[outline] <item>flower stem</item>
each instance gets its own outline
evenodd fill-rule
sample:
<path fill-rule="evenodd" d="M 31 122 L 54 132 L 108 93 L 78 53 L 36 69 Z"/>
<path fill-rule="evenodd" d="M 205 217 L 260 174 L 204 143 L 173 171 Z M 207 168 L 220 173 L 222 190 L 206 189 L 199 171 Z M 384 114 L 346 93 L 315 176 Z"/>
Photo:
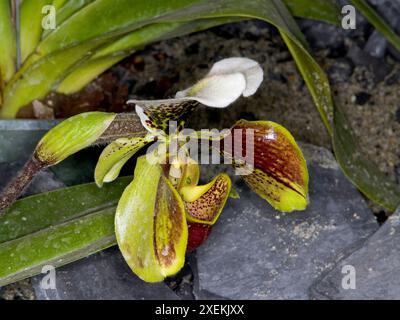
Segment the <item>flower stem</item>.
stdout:
<path fill-rule="evenodd" d="M 0 217 L 4 214 L 6 208 L 10 206 L 21 194 L 33 179 L 37 173 L 46 166 L 35 158 L 34 154 L 19 172 L 17 176 L 6 186 L 0 196 Z"/>

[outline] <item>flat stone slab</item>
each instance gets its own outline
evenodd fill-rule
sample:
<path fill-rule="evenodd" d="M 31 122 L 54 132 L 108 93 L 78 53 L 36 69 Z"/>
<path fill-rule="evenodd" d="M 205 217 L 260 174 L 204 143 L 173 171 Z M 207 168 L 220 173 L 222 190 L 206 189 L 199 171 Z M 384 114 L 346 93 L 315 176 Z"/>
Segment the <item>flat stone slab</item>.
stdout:
<path fill-rule="evenodd" d="M 114 247 L 93 255 L 87 258 L 56 269 L 56 289 L 44 289 L 42 285 L 42 281 L 46 275 L 39 275 L 32 278 L 32 283 L 38 300 L 138 300 L 147 299 L 174 300 L 178 299 L 177 295 L 163 283 L 151 284 L 146 283 L 135 276 L 129 268 L 123 258 L 118 249 Z"/>
<path fill-rule="evenodd" d="M 310 177 L 310 204 L 306 211 L 286 214 L 275 211 L 270 205 L 255 194 L 244 183 L 236 181 L 234 185 L 240 196 L 237 200 L 230 199 L 220 218 L 206 243 L 197 250 L 198 287 L 196 296 L 206 298 L 207 294 L 229 299 L 310 299 L 309 288 L 321 274 L 333 268 L 340 259 L 343 252 L 348 252 L 363 242 L 378 229 L 378 223 L 362 197 L 353 185 L 348 182 L 338 167 L 330 152 L 325 149 L 303 145 L 302 147 L 308 162 Z"/>
<path fill-rule="evenodd" d="M 391 216 L 374 235 L 371 236 L 365 244 L 346 257 L 331 271 L 321 277 L 312 288 L 312 297 L 316 299 L 370 299 L 374 300 L 381 299 L 400 299 L 400 208 L 396 213 Z"/>

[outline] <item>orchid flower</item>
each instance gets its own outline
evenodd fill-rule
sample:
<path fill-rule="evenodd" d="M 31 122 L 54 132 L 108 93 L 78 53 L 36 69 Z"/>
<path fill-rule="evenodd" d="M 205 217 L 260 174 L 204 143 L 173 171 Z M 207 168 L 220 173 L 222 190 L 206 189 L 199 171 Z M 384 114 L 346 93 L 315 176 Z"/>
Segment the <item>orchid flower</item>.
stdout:
<path fill-rule="evenodd" d="M 205 77 L 187 89 L 177 92 L 173 99 L 155 100 L 130 100 L 135 106 L 136 114 L 117 114 L 94 112 L 77 115 L 65 121 L 48 132 L 39 143 L 31 160 L 27 165 L 28 178 L 18 178 L 7 190 L 14 190 L 1 198 L 0 208 L 7 206 L 12 200 L 10 195 L 27 183 L 36 169 L 56 164 L 72 154 L 95 143 L 108 143 L 99 158 L 94 175 L 98 187 L 117 179 L 124 164 L 142 148 L 151 143 L 156 143 L 148 149 L 148 154 L 160 161 L 152 162 L 145 156 L 138 157 L 133 180 L 120 197 L 115 218 L 115 230 L 118 245 L 127 263 L 136 275 L 147 282 L 157 282 L 178 272 L 183 267 L 186 251 L 196 249 L 208 236 L 232 193 L 230 176 L 222 172 L 205 185 L 199 185 L 200 175 L 199 164 L 184 152 L 169 160 L 168 147 L 184 127 L 186 117 L 200 104 L 215 108 L 225 108 L 242 96 L 247 97 L 255 94 L 263 79 L 263 72 L 258 62 L 245 58 L 229 58 L 216 63 Z M 250 146 L 245 143 L 233 144 L 234 148 L 222 148 L 222 154 L 231 157 L 235 167 L 251 167 L 249 173 L 243 177 L 248 186 L 279 211 L 304 210 L 308 203 L 308 173 L 305 160 L 292 135 L 284 127 L 269 121 L 248 121 L 240 120 L 226 134 L 216 138 L 222 146 L 227 141 L 247 140 L 247 129 L 251 129 L 254 136 L 254 143 Z M 250 164 L 242 161 L 243 151 L 254 153 L 254 162 Z M 173 120 L 179 123 L 176 132 L 170 132 L 168 124 Z M 234 134 L 235 130 L 240 130 L 241 135 Z"/>

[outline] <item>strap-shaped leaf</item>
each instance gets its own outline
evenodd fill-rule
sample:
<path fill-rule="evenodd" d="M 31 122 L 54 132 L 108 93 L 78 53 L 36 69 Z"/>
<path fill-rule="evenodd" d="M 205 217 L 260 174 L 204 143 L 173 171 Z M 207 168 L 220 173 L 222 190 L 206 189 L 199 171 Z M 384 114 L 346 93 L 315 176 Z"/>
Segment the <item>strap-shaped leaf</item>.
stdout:
<path fill-rule="evenodd" d="M 0 62 L 0 107 L 3 102 L 1 96 L 4 83 L 8 81 L 11 78 L 15 71 L 16 63 L 16 53 L 17 55 L 16 47 L 15 30 L 12 22 L 11 5 L 11 1 L 5 0 L 0 1 L 0 29 L 1 39 Z"/>
<path fill-rule="evenodd" d="M 208 184 L 200 186 L 191 186 L 183 187 L 180 192 L 185 202 L 185 206 L 187 214 L 187 220 L 191 222 L 212 225 L 216 222 L 225 205 L 230 193 L 231 187 L 231 181 L 228 175 L 221 173 Z"/>
<path fill-rule="evenodd" d="M 111 182 L 115 180 L 118 176 L 122 168 L 129 159 L 139 150 L 150 142 L 154 141 L 154 137 L 150 135 L 146 135 L 145 137 L 121 138 L 116 140 L 108 145 L 103 151 L 100 156 L 97 164 L 95 170 L 95 181 L 100 188 L 104 182 Z"/>
<path fill-rule="evenodd" d="M 188 233 L 183 202 L 181 198 L 164 174 L 160 165 L 149 164 L 145 156 L 138 158 L 134 179 L 124 192 L 118 205 L 115 220 L 116 235 L 119 247 L 126 261 L 135 274 L 145 281 L 150 282 L 156 282 L 161 281 L 166 277 L 174 274 L 180 270 L 184 264 Z"/>
<path fill-rule="evenodd" d="M 19 200 L 9 208 L 4 216 L 0 217 L 0 286 L 10 283 L 41 273 L 42 267 L 46 265 L 61 266 L 89 255 L 112 245 L 116 244 L 114 233 L 114 218 L 115 208 L 122 193 L 132 178 L 120 178 L 115 182 L 100 189 L 93 183 L 61 189 L 32 196 Z"/>
<path fill-rule="evenodd" d="M 69 94 L 79 91 L 91 81 L 95 79 L 100 74 L 116 63 L 120 61 L 134 52 L 148 44 L 156 41 L 163 40 L 210 28 L 222 24 L 237 21 L 242 19 L 225 17 L 227 18 L 209 19 L 203 19 L 187 22 L 158 23 L 149 25 L 134 31 L 99 49 L 88 61 L 83 63 L 75 70 L 70 73 L 62 82 L 57 89 L 57 92 Z"/>
<path fill-rule="evenodd" d="M 80 61 L 84 61 L 92 55 L 95 48 L 99 47 L 107 41 L 103 39 L 98 41 L 88 42 L 51 54 L 29 65 L 25 62 L 13 77 L 7 85 L 4 91 L 4 103 L 0 111 L 0 116 L 4 118 L 14 118 L 20 108 L 28 104 L 34 100 L 44 98 L 51 90 L 55 89 L 65 74 L 72 71 Z"/>
<path fill-rule="evenodd" d="M 273 122 L 267 121 L 251 121 L 239 120 L 232 129 L 233 135 L 228 138 L 233 140 L 234 151 L 226 149 L 224 151 L 232 155 L 234 160 L 243 160 L 244 155 L 248 156 L 252 155 L 254 159 L 254 166 L 250 174 L 242 176 L 244 180 L 254 191 L 278 210 L 288 212 L 295 210 L 304 210 L 308 203 L 308 172 L 305 159 L 300 149 L 296 143 L 292 135 L 283 127 Z M 249 139 L 253 139 L 253 144 L 248 146 L 247 142 Z M 242 139 L 241 143 L 237 143 L 236 139 Z M 241 148 L 236 149 L 235 146 L 241 146 Z M 253 164 L 245 164 L 252 166 Z"/>
<path fill-rule="evenodd" d="M 65 3 L 60 3 L 54 4 L 56 3 L 52 2 L 56 9 L 56 19 L 57 25 L 61 25 L 64 21 L 71 17 L 73 14 L 77 12 L 83 8 L 87 5 L 91 3 L 96 0 L 74 0 L 72 1 L 65 1 Z M 44 38 L 54 30 L 49 29 L 51 30 L 44 30 L 42 36 L 42 38 Z"/>
<path fill-rule="evenodd" d="M 377 12 L 364 0 L 351 0 L 351 2 L 367 19 L 382 35 L 386 37 L 391 44 L 400 52 L 400 37 L 390 26 L 385 20 L 381 18 Z"/>
<path fill-rule="evenodd" d="M 287 6 L 291 13 L 296 16 L 309 19 L 313 19 L 322 21 L 337 25 L 339 25 L 342 17 L 341 15 L 340 8 L 336 0 L 284 0 L 284 2 Z"/>
<path fill-rule="evenodd" d="M 52 4 L 53 0 L 23 0 L 20 6 L 20 32 L 21 54 L 21 60 L 23 61 L 34 51 L 40 40 L 43 32 L 42 22 L 43 16 L 42 9 L 44 6 Z"/>

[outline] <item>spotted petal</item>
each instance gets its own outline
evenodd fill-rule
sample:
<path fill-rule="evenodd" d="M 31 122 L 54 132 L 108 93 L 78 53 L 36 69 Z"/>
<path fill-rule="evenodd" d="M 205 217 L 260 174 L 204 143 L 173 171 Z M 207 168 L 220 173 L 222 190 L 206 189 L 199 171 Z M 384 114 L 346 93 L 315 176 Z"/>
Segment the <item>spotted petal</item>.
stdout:
<path fill-rule="evenodd" d="M 290 212 L 296 210 L 304 210 L 308 203 L 308 172 L 305 159 L 300 149 L 296 143 L 292 135 L 283 127 L 273 122 L 267 121 L 251 121 L 239 120 L 231 130 L 232 134 L 230 138 L 237 139 L 238 137 L 242 139 L 241 147 L 234 150 L 225 150 L 228 154 L 233 154 L 233 158 L 243 160 L 244 155 L 248 156 L 249 154 L 254 156 L 250 170 L 250 174 L 244 176 L 245 182 L 259 195 L 266 200 L 276 209 L 285 212 Z M 248 142 L 248 134 L 254 136 L 252 146 Z M 234 134 L 235 130 L 241 130 L 238 136 Z"/>
<path fill-rule="evenodd" d="M 116 140 L 108 145 L 103 151 L 100 156 L 95 169 L 95 180 L 96 184 L 100 187 L 105 183 L 114 181 L 119 175 L 120 171 L 127 161 L 139 150 L 150 142 L 154 141 L 154 137 L 150 135 L 146 135 L 145 137 L 121 138 Z"/>
<path fill-rule="evenodd" d="M 181 189 L 180 192 L 184 201 L 187 214 L 187 220 L 190 222 L 211 225 L 215 224 L 229 196 L 231 188 L 231 181 L 228 175 L 221 173 L 208 184 L 199 186 L 186 186 Z"/>
<path fill-rule="evenodd" d="M 133 103 L 137 106 L 135 108 L 143 126 L 150 132 L 157 130 L 161 130 L 168 133 L 168 131 L 170 121 L 178 122 L 181 126 L 187 117 L 199 103 L 190 99 L 166 99 L 164 100 L 130 100 L 126 103 Z"/>
<path fill-rule="evenodd" d="M 166 277 L 174 274 L 180 270 L 184 264 L 188 235 L 188 231 L 185 214 L 184 205 L 180 196 L 163 173 L 161 166 L 148 163 L 144 155 L 138 159 L 134 179 L 124 192 L 118 205 L 115 220 L 116 235 L 119 247 L 127 263 L 136 275 L 147 282 L 156 282 L 161 281 Z"/>

